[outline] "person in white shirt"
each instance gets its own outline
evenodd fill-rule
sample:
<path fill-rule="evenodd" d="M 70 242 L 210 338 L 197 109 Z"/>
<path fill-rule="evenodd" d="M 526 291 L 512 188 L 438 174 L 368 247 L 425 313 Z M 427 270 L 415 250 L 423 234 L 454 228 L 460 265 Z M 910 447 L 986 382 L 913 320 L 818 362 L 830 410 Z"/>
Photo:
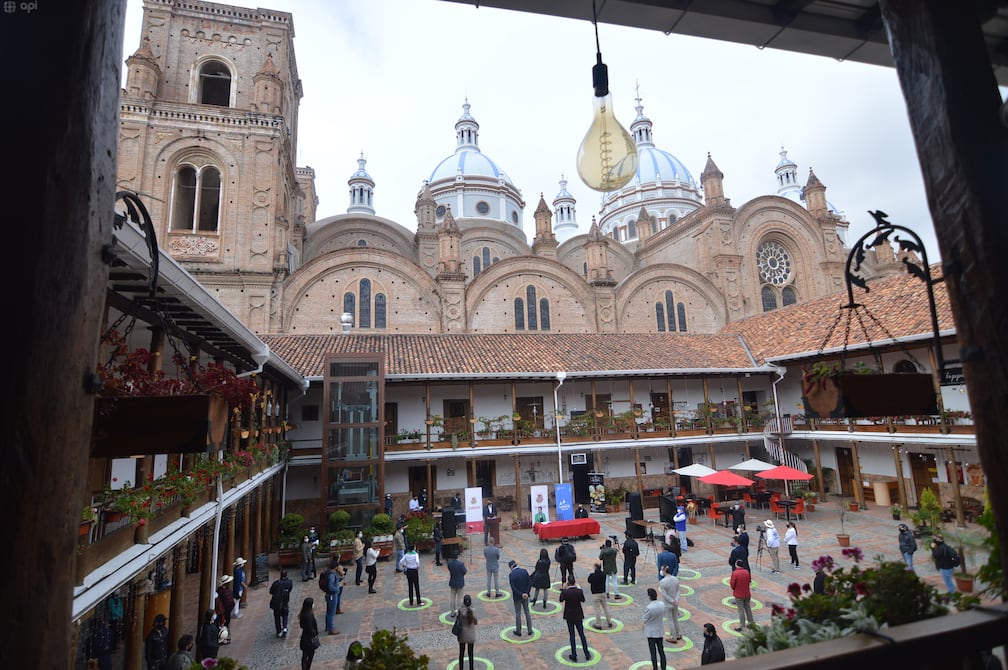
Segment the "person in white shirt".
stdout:
<path fill-rule="evenodd" d="M 666 656 L 664 650 L 664 627 L 663 622 L 666 612 L 666 608 L 663 601 L 658 600 L 658 594 L 654 588 L 647 588 L 649 602 L 646 607 L 643 618 L 645 635 L 647 639 L 651 658 L 652 670 L 658 670 L 658 661 L 660 657 L 660 670 L 666 670 Z"/>
<path fill-rule="evenodd" d="M 410 607 L 420 607 L 424 604 L 420 594 L 419 579 L 418 571 L 420 566 L 420 560 L 414 545 L 411 545 L 406 553 L 399 562 L 398 567 L 405 573 L 408 584 Z M 414 605 L 414 591 L 415 595 L 416 605 Z"/>
<path fill-rule="evenodd" d="M 420 504 L 418 499 L 416 495 L 414 494 L 409 502 L 409 512 L 416 512 L 420 511 Z"/>
<path fill-rule="evenodd" d="M 678 622 L 678 606 L 680 599 L 680 585 L 676 576 L 672 575 L 667 565 L 662 567 L 662 576 L 659 583 L 659 587 L 662 594 L 664 609 L 664 617 L 671 620 L 672 624 L 669 631 L 670 635 L 674 631 L 675 635 L 674 640 L 670 637 L 668 641 L 680 641 L 682 637 Z"/>
<path fill-rule="evenodd" d="M 785 533 L 784 540 L 785 544 L 787 545 L 790 556 L 791 564 L 794 568 L 799 568 L 799 561 L 797 551 L 798 539 L 796 525 L 792 520 L 787 523 L 787 529 Z"/>
<path fill-rule="evenodd" d="M 772 573 L 780 573 L 779 550 L 781 540 L 772 520 L 767 519 L 764 523 L 766 530 L 766 541 L 768 550 L 773 564 Z"/>
<path fill-rule="evenodd" d="M 377 577 L 377 564 L 380 554 L 379 550 L 368 540 L 365 556 L 365 570 L 368 576 L 368 593 L 372 594 L 376 593 L 375 585 Z"/>

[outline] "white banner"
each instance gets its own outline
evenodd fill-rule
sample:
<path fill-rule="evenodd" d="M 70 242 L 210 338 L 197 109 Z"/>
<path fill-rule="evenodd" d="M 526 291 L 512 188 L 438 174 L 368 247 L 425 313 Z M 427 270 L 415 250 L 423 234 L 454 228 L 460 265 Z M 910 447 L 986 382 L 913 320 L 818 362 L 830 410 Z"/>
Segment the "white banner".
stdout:
<path fill-rule="evenodd" d="M 465 496 L 464 500 L 466 517 L 466 533 L 475 533 L 482 532 L 483 528 L 483 488 L 478 486 L 465 489 Z"/>
<path fill-rule="evenodd" d="M 532 506 L 531 510 L 533 523 L 546 522 L 550 521 L 550 513 L 548 487 L 547 485 L 536 485 L 530 487 Z M 544 515 L 544 519 L 539 518 L 540 513 Z"/>

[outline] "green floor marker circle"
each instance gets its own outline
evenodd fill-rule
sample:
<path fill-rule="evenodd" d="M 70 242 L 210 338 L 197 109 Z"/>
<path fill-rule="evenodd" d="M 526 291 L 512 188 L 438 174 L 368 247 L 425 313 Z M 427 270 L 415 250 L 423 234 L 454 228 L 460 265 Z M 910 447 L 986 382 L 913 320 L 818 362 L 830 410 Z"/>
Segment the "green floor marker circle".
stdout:
<path fill-rule="evenodd" d="M 516 629 L 514 626 L 509 626 L 502 629 L 499 636 L 504 640 L 513 644 L 523 644 L 536 641 L 541 638 L 541 631 L 537 629 L 533 629 L 531 636 L 524 633 L 521 637 L 516 637 L 514 633 Z"/>
<path fill-rule="evenodd" d="M 506 591 L 502 591 L 500 597 L 493 597 L 486 595 L 488 592 L 484 591 L 480 591 L 477 597 L 480 601 L 487 602 L 502 602 L 511 598 L 510 592 Z"/>
<path fill-rule="evenodd" d="M 679 615 L 677 620 L 681 622 L 689 620 L 691 617 L 691 612 L 682 607 L 679 607 L 678 610 Z"/>
<path fill-rule="evenodd" d="M 680 567 L 679 572 L 677 576 L 679 580 L 687 579 L 688 580 L 700 578 L 702 574 L 700 571 L 690 568 Z"/>
<path fill-rule="evenodd" d="M 483 663 L 486 669 L 487 670 L 494 670 L 494 664 L 490 660 L 477 656 L 473 656 L 474 668 L 477 663 Z M 458 660 L 453 660 L 447 666 L 446 670 L 452 670 L 459 667 Z"/>
<path fill-rule="evenodd" d="M 726 606 L 737 610 L 737 605 L 736 605 L 734 597 L 728 596 L 721 601 Z M 763 604 L 759 601 L 754 599 L 750 599 L 750 606 L 752 610 L 763 609 Z"/>
<path fill-rule="evenodd" d="M 725 578 L 721 581 L 724 585 L 730 588 L 731 584 L 730 583 L 730 576 Z M 751 580 L 750 584 L 750 588 L 753 589 L 758 587 L 758 582 L 755 580 Z"/>
<path fill-rule="evenodd" d="M 404 598 L 397 603 L 398 609 L 405 611 L 417 611 L 426 609 L 432 606 L 433 602 L 431 599 L 425 598 L 421 598 L 421 605 L 413 607 L 409 606 L 409 602 L 408 598 Z"/>
<path fill-rule="evenodd" d="M 605 634 L 606 633 L 614 633 L 623 630 L 624 626 L 623 622 L 615 618 L 612 617 L 613 627 L 609 628 L 605 619 L 603 618 L 600 622 L 602 626 L 601 628 L 596 627 L 593 623 L 589 624 L 586 618 L 584 625 L 586 629 L 591 631 Z"/>
<path fill-rule="evenodd" d="M 530 612 L 535 615 L 552 615 L 562 611 L 562 604 L 558 601 L 548 601 L 545 609 L 530 604 Z"/>
<path fill-rule="evenodd" d="M 571 647 L 568 645 L 557 650 L 555 657 L 561 664 L 572 667 L 584 667 L 596 665 L 601 660 L 601 653 L 596 649 L 589 647 L 591 654 L 591 658 L 575 662 L 570 660 L 568 657 Z"/>
<path fill-rule="evenodd" d="M 607 604 L 611 607 L 624 607 L 630 605 L 634 602 L 634 599 L 630 596 L 626 594 L 620 594 L 620 600 L 611 599 L 607 599 Z"/>
<path fill-rule="evenodd" d="M 681 641 L 681 646 L 671 647 L 668 646 L 668 640 L 665 641 L 664 649 L 668 652 L 676 653 L 681 652 L 687 651 L 693 648 L 694 644 L 690 638 L 684 636 Z"/>
<path fill-rule="evenodd" d="M 695 591 L 693 588 L 687 585 L 680 585 L 681 596 L 688 597 L 694 595 Z"/>

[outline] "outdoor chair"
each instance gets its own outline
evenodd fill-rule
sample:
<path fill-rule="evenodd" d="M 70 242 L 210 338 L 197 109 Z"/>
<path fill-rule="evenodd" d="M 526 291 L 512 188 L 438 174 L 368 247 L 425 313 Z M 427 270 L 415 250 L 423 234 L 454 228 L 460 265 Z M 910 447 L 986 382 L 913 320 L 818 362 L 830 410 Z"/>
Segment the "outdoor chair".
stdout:
<path fill-rule="evenodd" d="M 769 507 L 770 511 L 774 513 L 777 519 L 779 519 L 781 514 L 786 514 L 786 509 L 782 506 L 778 504 L 778 500 L 773 498 L 770 500 Z"/>
<path fill-rule="evenodd" d="M 806 520 L 805 499 L 801 497 L 797 498 L 795 507 L 792 509 L 792 513 L 796 519 Z"/>

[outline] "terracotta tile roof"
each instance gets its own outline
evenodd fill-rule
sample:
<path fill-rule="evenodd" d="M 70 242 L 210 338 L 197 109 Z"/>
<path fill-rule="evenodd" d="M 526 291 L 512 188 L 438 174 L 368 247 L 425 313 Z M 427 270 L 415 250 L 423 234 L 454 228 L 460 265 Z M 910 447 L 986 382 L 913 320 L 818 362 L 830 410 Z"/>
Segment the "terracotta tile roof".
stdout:
<path fill-rule="evenodd" d="M 929 336 L 933 333 L 925 285 L 921 280 L 907 273 L 868 282 L 868 293 L 854 286 L 854 300 L 867 308 L 857 310 L 865 326 L 863 330 L 852 310 L 839 308 L 848 303 L 846 291 L 729 323 L 721 332 L 741 335 L 759 364 L 765 363 L 766 358 L 794 356 L 807 352 L 843 347 L 847 323 L 850 316 L 850 330 L 847 339 L 848 345 L 869 342 L 880 346 L 891 345 L 892 339 L 920 335 Z M 947 292 L 942 281 L 933 286 L 940 331 L 955 329 Z M 930 269 L 933 277 L 941 276 L 941 264 L 933 264 Z M 824 339 L 836 321 L 836 326 L 823 347 Z"/>
<path fill-rule="evenodd" d="M 354 334 L 344 335 L 311 335 L 263 336 L 264 340 L 274 352 L 307 377 L 323 376 L 324 358 L 329 353 L 358 353 L 383 351 L 387 375 L 463 375 L 526 374 L 552 378 L 557 370 L 570 373 L 621 370 L 751 369 L 757 368 L 737 335 L 645 334 Z"/>

